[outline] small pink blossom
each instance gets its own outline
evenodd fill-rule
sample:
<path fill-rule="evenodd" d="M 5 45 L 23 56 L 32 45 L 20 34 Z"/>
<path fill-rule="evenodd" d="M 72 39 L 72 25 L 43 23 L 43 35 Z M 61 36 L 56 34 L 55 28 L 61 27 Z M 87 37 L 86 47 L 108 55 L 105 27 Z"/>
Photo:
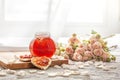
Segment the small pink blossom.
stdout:
<path fill-rule="evenodd" d="M 75 52 L 80 54 L 83 55 L 85 51 L 85 49 L 84 48 L 80 48 L 78 47 L 75 51 Z"/>
<path fill-rule="evenodd" d="M 90 51 L 85 51 L 84 56 L 86 56 L 90 58 L 92 58 L 92 52 Z"/>
<path fill-rule="evenodd" d="M 86 61 L 90 59 L 86 56 L 83 56 L 82 59 L 82 61 Z"/>
<path fill-rule="evenodd" d="M 97 42 L 93 43 L 92 48 L 95 49 L 101 49 L 102 47 L 102 46 L 100 42 L 96 41 Z"/>
<path fill-rule="evenodd" d="M 102 49 L 95 49 L 94 51 L 94 55 L 97 56 L 101 56 L 103 53 Z"/>
<path fill-rule="evenodd" d="M 76 37 L 71 37 L 68 42 L 70 43 L 74 43 L 72 44 L 76 43 L 76 44 L 80 42 L 78 38 Z"/>
<path fill-rule="evenodd" d="M 74 53 L 74 49 L 73 51 L 72 46 L 68 46 L 66 49 L 67 54 L 73 54 Z"/>
<path fill-rule="evenodd" d="M 79 48 L 83 48 L 84 47 L 82 43 L 80 43 L 79 46 Z"/>
<path fill-rule="evenodd" d="M 104 52 L 102 56 L 101 56 L 103 60 L 104 61 L 108 60 L 106 59 L 109 58 L 109 55 L 106 51 L 105 54 Z"/>
<path fill-rule="evenodd" d="M 90 39 L 90 44 L 94 44 L 97 40 L 93 35 Z"/>
<path fill-rule="evenodd" d="M 90 44 L 87 45 L 87 50 L 92 51 L 93 49 L 92 50 L 92 45 Z"/>
<path fill-rule="evenodd" d="M 78 53 L 74 53 L 73 57 L 72 58 L 73 60 L 80 61 L 82 60 L 82 56 Z"/>

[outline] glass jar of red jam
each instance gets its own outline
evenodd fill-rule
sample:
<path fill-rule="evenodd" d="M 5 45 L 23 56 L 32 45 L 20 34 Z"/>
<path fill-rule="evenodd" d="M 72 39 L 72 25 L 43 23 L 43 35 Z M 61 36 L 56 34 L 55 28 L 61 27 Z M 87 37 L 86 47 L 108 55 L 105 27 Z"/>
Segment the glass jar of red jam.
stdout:
<path fill-rule="evenodd" d="M 39 56 L 39 57 L 43 56 L 52 57 L 54 55 L 56 48 L 55 44 L 53 40 L 50 36 L 50 33 L 46 32 L 38 32 L 40 33 L 36 33 L 35 36 L 35 37 L 31 42 L 29 46 L 30 51 L 33 57 L 34 56 Z"/>

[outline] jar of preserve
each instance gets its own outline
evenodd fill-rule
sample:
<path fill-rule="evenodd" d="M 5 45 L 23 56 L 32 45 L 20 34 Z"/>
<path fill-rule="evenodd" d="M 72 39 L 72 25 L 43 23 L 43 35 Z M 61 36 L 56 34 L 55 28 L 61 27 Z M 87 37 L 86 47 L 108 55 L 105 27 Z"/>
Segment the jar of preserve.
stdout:
<path fill-rule="evenodd" d="M 36 32 L 35 37 L 31 42 L 29 46 L 30 51 L 33 57 L 34 56 L 41 57 L 41 56 L 52 57 L 54 55 L 56 48 L 55 44 L 53 40 L 50 36 L 50 33 L 46 32 L 38 32 L 40 33 L 37 33 Z"/>

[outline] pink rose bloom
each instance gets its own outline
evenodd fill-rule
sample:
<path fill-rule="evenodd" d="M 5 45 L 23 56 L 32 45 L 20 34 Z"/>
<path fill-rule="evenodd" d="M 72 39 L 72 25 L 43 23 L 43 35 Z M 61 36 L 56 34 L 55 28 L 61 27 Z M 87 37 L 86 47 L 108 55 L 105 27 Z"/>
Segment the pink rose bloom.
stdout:
<path fill-rule="evenodd" d="M 74 43 L 72 44 L 76 43 L 76 44 L 80 42 L 78 38 L 76 37 L 71 37 L 68 42 L 70 43 Z"/>
<path fill-rule="evenodd" d="M 90 59 L 86 56 L 83 56 L 82 59 L 82 61 L 86 61 Z"/>
<path fill-rule="evenodd" d="M 92 50 L 92 45 L 90 44 L 87 45 L 87 50 L 92 51 L 93 49 Z"/>
<path fill-rule="evenodd" d="M 109 55 L 106 51 L 105 54 L 104 52 L 102 56 L 101 56 L 103 60 L 104 61 L 108 60 L 106 59 L 109 58 Z"/>
<path fill-rule="evenodd" d="M 101 49 L 95 49 L 94 51 L 94 55 L 97 56 L 101 56 L 103 54 L 103 50 Z"/>
<path fill-rule="evenodd" d="M 69 59 L 69 56 L 67 55 L 63 55 L 63 56 L 65 59 Z"/>
<path fill-rule="evenodd" d="M 90 51 L 85 51 L 84 56 L 87 56 L 88 58 L 92 58 L 92 52 Z"/>
<path fill-rule="evenodd" d="M 84 48 L 84 50 L 87 50 L 87 46 L 84 44 L 80 43 L 78 47 L 80 48 Z"/>
<path fill-rule="evenodd" d="M 92 44 L 96 42 L 97 40 L 93 35 L 90 39 L 90 44 Z"/>
<path fill-rule="evenodd" d="M 73 60 L 80 61 L 82 60 L 82 56 L 78 53 L 74 53 L 73 57 L 72 58 Z"/>
<path fill-rule="evenodd" d="M 84 55 L 85 49 L 84 48 L 80 48 L 78 47 L 75 51 L 75 52 L 80 54 L 83 55 Z"/>
<path fill-rule="evenodd" d="M 73 54 L 74 53 L 74 49 L 73 51 L 72 46 L 68 46 L 66 49 L 67 54 Z"/>
<path fill-rule="evenodd" d="M 98 42 L 93 43 L 92 48 L 94 49 L 98 49 L 102 48 L 102 47 L 101 43 L 97 41 Z"/>
<path fill-rule="evenodd" d="M 83 48 L 84 47 L 83 44 L 80 43 L 79 46 L 79 48 Z"/>
<path fill-rule="evenodd" d="M 87 49 L 87 45 L 83 45 L 85 46 L 83 47 L 85 51 L 89 50 Z"/>

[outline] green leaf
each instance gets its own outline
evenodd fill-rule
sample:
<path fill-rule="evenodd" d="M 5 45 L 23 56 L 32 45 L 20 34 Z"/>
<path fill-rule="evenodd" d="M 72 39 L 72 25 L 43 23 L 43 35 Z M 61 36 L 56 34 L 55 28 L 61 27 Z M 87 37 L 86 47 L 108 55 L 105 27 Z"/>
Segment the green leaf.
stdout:
<path fill-rule="evenodd" d="M 105 47 L 103 48 L 105 52 L 109 52 L 109 48 L 107 47 Z"/>
<path fill-rule="evenodd" d="M 93 30 L 92 29 L 91 34 L 97 34 L 97 32 Z"/>
<path fill-rule="evenodd" d="M 83 40 L 83 42 L 82 40 L 83 44 L 87 45 L 88 44 L 90 43 L 89 40 Z"/>
<path fill-rule="evenodd" d="M 74 50 L 79 46 L 77 44 L 73 44 L 72 47 Z"/>
<path fill-rule="evenodd" d="M 114 55 L 110 55 L 112 56 L 111 59 L 112 60 L 114 60 L 115 62 L 116 58 Z"/>

